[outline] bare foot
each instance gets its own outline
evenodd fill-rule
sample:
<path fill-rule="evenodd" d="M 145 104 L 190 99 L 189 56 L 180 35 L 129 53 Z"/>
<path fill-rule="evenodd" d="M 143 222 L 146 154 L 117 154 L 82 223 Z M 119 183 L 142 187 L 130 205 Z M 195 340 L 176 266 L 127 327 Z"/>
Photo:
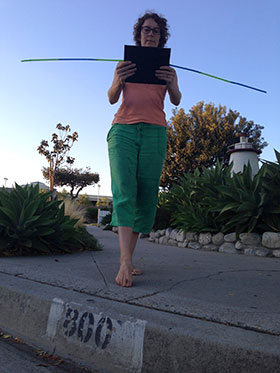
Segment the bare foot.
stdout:
<path fill-rule="evenodd" d="M 142 271 L 141 270 L 137 268 L 133 268 L 132 270 L 132 274 L 133 276 L 142 275 Z"/>
<path fill-rule="evenodd" d="M 116 283 L 120 286 L 127 287 L 131 287 L 132 285 L 132 266 L 130 262 L 122 262 L 120 266 L 120 268 L 116 278 Z"/>

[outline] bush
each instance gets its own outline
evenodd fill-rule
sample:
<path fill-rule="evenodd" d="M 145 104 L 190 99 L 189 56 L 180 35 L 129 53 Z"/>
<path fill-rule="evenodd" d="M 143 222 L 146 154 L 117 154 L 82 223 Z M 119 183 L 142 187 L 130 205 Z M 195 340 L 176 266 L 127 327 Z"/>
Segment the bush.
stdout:
<path fill-rule="evenodd" d="M 185 231 L 206 232 L 221 232 L 228 233 L 234 231 L 238 233 L 245 232 L 255 232 L 262 233 L 265 231 L 279 231 L 280 225 L 280 210 L 279 206 L 280 196 L 279 186 L 280 174 L 280 166 L 279 164 L 280 156 L 278 152 L 278 164 L 268 162 L 262 166 L 257 175 L 252 178 L 252 172 L 250 164 L 244 167 L 243 173 L 235 174 L 231 177 L 231 167 L 223 168 L 222 164 L 217 161 L 216 166 L 208 169 L 204 168 L 200 171 L 197 169 L 192 173 L 185 174 L 180 180 L 179 184 L 174 186 L 171 190 L 169 198 L 169 207 L 173 212 L 172 222 L 176 227 Z"/>
<path fill-rule="evenodd" d="M 209 201 L 213 205 L 208 207 L 214 212 L 219 214 L 216 221 L 220 223 L 222 232 L 229 232 L 236 231 L 237 233 L 246 232 L 253 232 L 251 231 L 262 233 L 263 228 L 261 228 L 263 209 L 264 211 L 264 195 L 262 187 L 262 177 L 265 171 L 263 167 L 253 178 L 252 175 L 252 170 L 250 164 L 244 167 L 243 173 L 234 174 L 227 182 L 227 184 L 219 188 L 220 192 L 220 198 L 217 200 Z M 264 230 L 268 230 L 267 226 Z"/>
<path fill-rule="evenodd" d="M 92 202 L 90 201 L 89 197 L 86 193 L 81 195 L 76 200 L 77 205 L 79 205 L 85 207 L 90 207 L 92 206 Z"/>
<path fill-rule="evenodd" d="M 264 225 L 268 227 L 272 231 L 280 232 L 280 153 L 275 150 L 274 149 L 277 161 L 277 162 L 264 161 L 265 172 L 262 181 L 262 185 L 265 193 L 264 206 L 264 211 L 262 217 Z"/>
<path fill-rule="evenodd" d="M 168 203 L 169 193 L 167 192 L 160 192 L 159 194 L 157 208 L 154 226 L 153 229 L 155 230 L 160 229 L 164 229 L 171 226 L 171 210 L 169 207 Z"/>
<path fill-rule="evenodd" d="M 230 177 L 231 167 L 223 169 L 223 165 L 221 163 L 217 162 L 216 166 L 209 169 L 204 168 L 201 172 L 197 169 L 192 173 L 191 172 L 184 174 L 179 183 L 172 188 L 170 194 L 170 200 L 169 205 L 173 212 L 171 220 L 176 227 L 185 231 L 206 232 L 216 232 L 221 231 L 222 225 L 217 222 L 216 219 L 218 215 L 218 212 L 211 211 L 210 206 L 215 206 L 215 201 L 221 199 L 220 187 L 226 184 Z"/>
<path fill-rule="evenodd" d="M 104 216 L 101 221 L 101 225 L 105 225 L 110 224 L 112 218 L 112 214 L 107 214 L 109 215 Z"/>
<path fill-rule="evenodd" d="M 94 207 L 88 207 L 86 210 L 86 220 L 89 221 L 93 222 L 97 222 L 98 212 L 98 208 Z"/>
<path fill-rule="evenodd" d="M 49 200 L 53 192 L 43 193 L 39 193 L 39 189 L 38 185 L 21 187 L 18 185 L 9 192 L 5 190 L 0 191 L 0 255 L 16 255 L 45 254 L 69 252 L 88 249 L 98 249 L 97 241 L 82 227 L 76 229 L 75 226 L 78 220 L 65 215 L 65 205 L 58 200 Z"/>
<path fill-rule="evenodd" d="M 109 201 L 108 197 L 100 197 L 97 202 L 96 204 L 96 208 L 97 206 L 99 209 L 106 210 L 104 209 L 109 208 Z"/>

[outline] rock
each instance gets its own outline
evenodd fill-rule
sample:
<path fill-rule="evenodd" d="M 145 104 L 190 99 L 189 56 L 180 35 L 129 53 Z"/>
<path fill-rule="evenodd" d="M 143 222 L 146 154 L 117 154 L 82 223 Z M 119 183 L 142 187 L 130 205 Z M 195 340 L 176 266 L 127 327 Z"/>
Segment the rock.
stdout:
<path fill-rule="evenodd" d="M 176 241 L 172 239 L 168 239 L 168 240 L 167 244 L 171 246 L 177 246 L 177 241 Z"/>
<path fill-rule="evenodd" d="M 185 238 L 185 232 L 181 230 L 177 233 L 176 237 L 176 241 L 180 242 L 184 242 Z"/>
<path fill-rule="evenodd" d="M 237 253 L 237 249 L 236 251 L 235 246 L 233 243 L 229 242 L 226 242 L 224 243 L 220 246 L 218 251 L 222 253 L 231 253 L 229 254 Z"/>
<path fill-rule="evenodd" d="M 236 234 L 234 231 L 233 233 L 227 234 L 224 236 L 224 241 L 227 242 L 235 242 L 237 238 L 236 235 Z"/>
<path fill-rule="evenodd" d="M 159 244 L 161 244 L 166 245 L 168 241 L 168 238 L 165 236 L 163 236 L 159 238 Z"/>
<path fill-rule="evenodd" d="M 241 242 L 242 241 L 238 240 L 235 245 L 235 247 L 237 250 L 241 250 L 245 247 L 244 246 Z"/>
<path fill-rule="evenodd" d="M 212 236 L 212 243 L 215 245 L 220 246 L 224 241 L 224 234 L 220 232 Z"/>
<path fill-rule="evenodd" d="M 252 256 L 256 255 L 256 253 L 257 249 L 255 248 L 245 248 L 244 250 L 244 254 L 247 255 L 252 255 Z"/>
<path fill-rule="evenodd" d="M 149 236 L 149 234 L 143 233 L 140 232 L 138 238 L 141 239 L 148 238 Z"/>
<path fill-rule="evenodd" d="M 258 248 L 256 251 L 256 255 L 262 257 L 266 257 L 270 255 L 271 251 L 271 250 L 264 248 Z"/>
<path fill-rule="evenodd" d="M 205 245 L 210 244 L 212 240 L 212 236 L 211 233 L 200 233 L 199 236 L 198 241 L 201 245 Z"/>
<path fill-rule="evenodd" d="M 188 244 L 187 242 L 178 242 L 178 247 L 182 248 L 186 248 Z"/>
<path fill-rule="evenodd" d="M 213 244 L 207 244 L 209 245 L 204 245 L 202 246 L 202 250 L 207 251 L 218 251 L 218 246 L 217 246 Z"/>
<path fill-rule="evenodd" d="M 201 245 L 197 242 L 192 242 L 194 241 L 188 243 L 188 248 L 194 249 L 197 250 L 201 248 Z"/>
<path fill-rule="evenodd" d="M 280 249 L 280 233 L 272 232 L 264 232 L 262 238 L 262 245 L 268 248 L 276 249 Z"/>
<path fill-rule="evenodd" d="M 178 231 L 177 229 L 173 229 L 170 234 L 169 238 L 172 240 L 176 241 L 176 238 Z"/>
<path fill-rule="evenodd" d="M 241 233 L 238 240 L 235 232 L 225 235 L 220 232 L 212 236 L 211 233 L 202 233 L 198 234 L 194 232 L 188 232 L 186 233 L 180 230 L 169 228 L 162 230 L 152 231 L 148 234 L 139 233 L 139 238 L 147 238 L 148 241 L 164 245 L 177 246 L 181 248 L 186 248 L 186 247 L 197 250 L 201 249 L 205 251 L 218 251 L 222 253 L 239 253 L 243 251 L 244 255 L 250 256 L 271 257 L 280 258 L 280 233 L 276 232 L 265 232 L 262 236 L 256 233 Z M 112 231 L 118 233 L 118 227 L 112 227 Z M 108 229 L 107 225 L 101 229 Z"/>
<path fill-rule="evenodd" d="M 280 258 L 280 250 L 273 250 L 272 253 L 273 257 Z"/>
<path fill-rule="evenodd" d="M 169 238 L 172 231 L 172 228 L 167 228 L 165 231 L 165 235 L 168 239 Z"/>
<path fill-rule="evenodd" d="M 155 237 L 156 238 L 162 237 L 161 236 L 160 231 L 158 230 L 154 233 Z"/>
<path fill-rule="evenodd" d="M 185 239 L 189 242 L 193 241 L 196 242 L 198 241 L 198 235 L 194 232 L 187 232 L 186 235 Z"/>
<path fill-rule="evenodd" d="M 257 245 L 261 242 L 261 238 L 259 234 L 255 233 L 241 233 L 239 237 L 242 243 L 248 245 Z"/>

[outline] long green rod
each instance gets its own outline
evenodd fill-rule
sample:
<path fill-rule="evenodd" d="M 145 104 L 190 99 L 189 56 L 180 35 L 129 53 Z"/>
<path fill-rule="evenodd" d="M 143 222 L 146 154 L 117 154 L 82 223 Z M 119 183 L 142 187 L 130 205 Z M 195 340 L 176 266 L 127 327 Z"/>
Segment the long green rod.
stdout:
<path fill-rule="evenodd" d="M 21 60 L 21 62 L 28 62 L 49 61 L 86 61 L 115 62 L 121 62 L 124 60 L 118 59 L 106 59 L 86 58 L 51 58 L 49 59 L 29 59 Z M 247 85 L 240 83 L 221 78 L 213 75 L 189 68 L 170 64 L 171 67 L 173 67 L 204 75 L 209 77 L 223 81 L 229 83 L 237 85 L 254 90 L 264 93 L 267 93 L 267 91 Z"/>

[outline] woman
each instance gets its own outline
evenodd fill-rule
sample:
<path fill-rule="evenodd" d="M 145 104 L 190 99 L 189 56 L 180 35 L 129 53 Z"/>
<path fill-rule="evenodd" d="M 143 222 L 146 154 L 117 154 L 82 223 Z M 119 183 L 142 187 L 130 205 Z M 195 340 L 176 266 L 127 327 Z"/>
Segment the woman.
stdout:
<path fill-rule="evenodd" d="M 117 285 L 128 287 L 132 285 L 132 274 L 141 274 L 140 270 L 133 269 L 132 262 L 132 256 L 135 248 L 139 233 L 149 233 L 153 227 L 158 197 L 158 191 L 161 173 L 166 151 L 166 121 L 163 109 L 166 92 L 168 92 L 171 103 L 175 105 L 179 105 L 181 98 L 175 70 L 168 66 L 163 66 L 155 72 L 156 77 L 165 81 L 167 85 L 159 85 L 126 83 L 126 79 L 136 73 L 136 65 L 129 61 L 117 63 L 112 84 L 108 92 L 109 103 L 113 104 L 118 101 L 122 91 L 123 94 L 122 103 L 114 118 L 113 123 L 107 137 L 111 172 L 113 203 L 114 208 L 111 225 L 118 226 L 118 231 L 120 250 L 120 268 L 116 278 Z M 134 40 L 137 46 L 163 48 L 169 36 L 167 20 L 154 13 L 146 12 L 143 17 L 139 18 L 134 27 Z"/>

